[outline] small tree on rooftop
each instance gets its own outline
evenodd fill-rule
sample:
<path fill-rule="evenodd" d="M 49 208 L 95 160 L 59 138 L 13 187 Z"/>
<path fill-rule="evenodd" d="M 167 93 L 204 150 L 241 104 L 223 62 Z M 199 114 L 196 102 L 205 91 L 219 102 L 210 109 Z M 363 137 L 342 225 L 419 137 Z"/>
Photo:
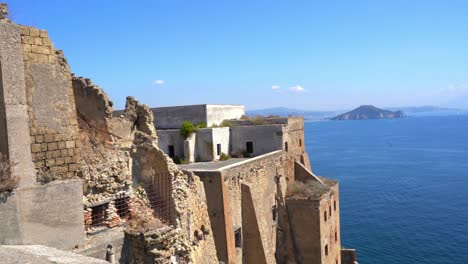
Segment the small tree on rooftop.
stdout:
<path fill-rule="evenodd" d="M 180 129 L 180 134 L 186 139 L 192 134 L 198 131 L 198 127 L 194 126 L 194 125 L 192 122 L 188 121 L 184 121 L 181 126 Z"/>

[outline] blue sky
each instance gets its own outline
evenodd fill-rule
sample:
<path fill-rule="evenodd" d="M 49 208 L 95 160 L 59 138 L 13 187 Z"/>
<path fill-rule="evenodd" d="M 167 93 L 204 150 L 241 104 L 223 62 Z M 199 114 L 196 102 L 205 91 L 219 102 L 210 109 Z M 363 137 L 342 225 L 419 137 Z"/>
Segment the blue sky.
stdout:
<path fill-rule="evenodd" d="M 250 109 L 281 106 L 314 110 L 331 110 L 352 108 L 364 104 L 373 104 L 379 107 L 432 105 L 468 108 L 468 1 L 416 1 L 384 0 L 354 1 L 293 1 L 204 1 L 158 0 L 154 1 L 60 0 L 37 1 L 29 0 L 7 1 L 14 22 L 47 29 L 57 49 L 63 49 L 73 72 L 80 76 L 89 77 L 109 94 L 118 108 L 122 108 L 128 94 L 151 106 L 161 106 L 206 103 L 221 103 L 244 104 Z"/>

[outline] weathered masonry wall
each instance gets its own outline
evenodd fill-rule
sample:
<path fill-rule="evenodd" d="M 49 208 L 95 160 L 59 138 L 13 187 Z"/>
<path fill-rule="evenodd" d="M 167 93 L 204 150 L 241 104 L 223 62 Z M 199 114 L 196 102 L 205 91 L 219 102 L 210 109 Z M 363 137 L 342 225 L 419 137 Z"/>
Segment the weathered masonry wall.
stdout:
<path fill-rule="evenodd" d="M 83 206 L 82 201 L 82 185 L 80 180 L 68 180 L 66 181 L 58 181 L 45 185 L 22 190 L 11 194 L 5 193 L 0 195 L 0 221 L 2 224 L 0 227 L 0 244 L 41 244 L 62 249 L 71 249 L 84 241 L 84 227 L 82 211 Z"/>
<path fill-rule="evenodd" d="M 277 197 L 285 193 L 286 179 L 294 180 L 294 161 L 287 156 L 285 152 L 279 151 L 222 168 L 216 171 L 193 171 L 204 183 L 211 223 L 213 229 L 219 260 L 231 263 L 242 263 L 242 258 L 248 263 L 275 263 L 276 241 L 276 219 Z"/>
<path fill-rule="evenodd" d="M 287 211 L 289 218 L 292 234 L 293 244 L 296 251 L 296 261 L 303 263 L 320 264 L 332 264 L 341 263 L 341 245 L 339 205 L 338 185 L 324 179 L 330 186 L 330 191 L 322 196 L 318 199 L 286 199 Z"/>
<path fill-rule="evenodd" d="M 206 105 L 207 119 L 207 125 L 209 126 L 216 125 L 220 125 L 224 120 L 229 119 L 238 119 L 245 115 L 245 107 L 242 105 Z"/>
<path fill-rule="evenodd" d="M 154 122 L 156 129 L 166 129 L 177 128 L 177 129 L 181 126 L 182 122 L 188 120 L 195 124 L 207 122 L 206 117 L 206 109 L 205 105 L 191 105 L 193 106 L 168 107 L 152 108 L 153 113 L 155 117 L 155 121 Z"/>
<path fill-rule="evenodd" d="M 74 177 L 79 167 L 76 163 L 81 159 L 78 147 L 78 128 L 74 97 L 69 69 L 61 51 L 55 50 L 46 31 L 28 27 L 22 27 L 21 34 L 21 42 L 23 49 L 24 66 L 31 141 L 31 151 L 35 168 L 39 170 L 38 180 L 45 181 L 52 179 L 61 179 Z M 45 174 L 49 178 L 44 180 Z"/>
<path fill-rule="evenodd" d="M 232 145 L 231 153 L 235 155 L 239 155 L 248 151 L 246 146 L 247 142 L 252 142 L 253 146 L 253 153 L 248 153 L 254 156 L 258 156 L 270 152 L 283 149 L 283 133 L 284 125 L 266 125 L 264 126 L 235 126 L 231 127 L 231 147 Z"/>
<path fill-rule="evenodd" d="M 182 106 L 164 107 L 152 108 L 155 118 L 155 127 L 158 129 L 172 129 L 179 128 L 183 121 L 189 121 L 195 124 L 204 123 L 209 127 L 214 125 L 218 125 L 227 119 L 237 119 L 241 117 L 245 114 L 245 107 L 241 105 L 190 105 L 186 106 Z"/>

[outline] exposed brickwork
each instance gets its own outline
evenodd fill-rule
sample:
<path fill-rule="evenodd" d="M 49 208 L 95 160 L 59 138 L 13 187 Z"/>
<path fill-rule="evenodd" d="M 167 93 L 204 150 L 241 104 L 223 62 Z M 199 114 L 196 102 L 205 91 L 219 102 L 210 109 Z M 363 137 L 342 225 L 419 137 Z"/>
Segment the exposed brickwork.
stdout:
<path fill-rule="evenodd" d="M 75 109 L 74 95 L 72 87 L 70 71 L 62 52 L 55 49 L 48 36 L 47 31 L 41 30 L 35 28 L 23 26 L 21 36 L 26 76 L 26 80 L 28 111 L 30 120 L 31 150 L 35 168 L 39 171 L 38 176 L 38 181 L 47 181 L 74 177 L 79 169 L 80 154 L 78 138 L 78 127 Z M 46 68 L 45 74 L 58 75 L 65 80 L 64 87 L 58 87 L 63 93 L 63 102 L 56 101 L 56 102 L 51 101 L 49 105 L 44 105 L 40 106 L 38 102 L 39 96 L 47 97 L 52 95 L 48 94 L 44 91 L 40 91 L 44 86 L 39 83 L 32 75 L 33 67 L 42 67 L 36 65 L 48 64 L 53 68 Z M 44 121 L 45 117 L 40 117 L 41 112 L 36 111 L 38 107 L 43 108 L 51 108 L 42 111 L 47 111 L 54 112 L 56 117 L 52 116 L 50 122 Z M 49 78 L 57 79 L 56 75 Z M 51 72 L 49 69 L 58 69 Z"/>

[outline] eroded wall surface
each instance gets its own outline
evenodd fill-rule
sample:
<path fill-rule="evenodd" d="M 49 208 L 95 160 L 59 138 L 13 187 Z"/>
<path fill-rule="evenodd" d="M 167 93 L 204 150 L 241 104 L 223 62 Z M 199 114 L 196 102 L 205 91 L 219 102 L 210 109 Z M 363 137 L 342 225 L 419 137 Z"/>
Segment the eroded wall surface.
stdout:
<path fill-rule="evenodd" d="M 56 50 L 50 40 L 46 31 L 30 27 L 22 26 L 21 41 L 23 49 L 24 67 L 26 82 L 26 88 L 31 139 L 31 148 L 32 156 L 35 167 L 38 171 L 38 181 L 48 181 L 56 179 L 64 179 L 74 177 L 79 169 L 80 152 L 78 145 L 78 126 L 75 108 L 75 100 L 72 87 L 72 80 L 68 65 L 61 51 Z"/>

